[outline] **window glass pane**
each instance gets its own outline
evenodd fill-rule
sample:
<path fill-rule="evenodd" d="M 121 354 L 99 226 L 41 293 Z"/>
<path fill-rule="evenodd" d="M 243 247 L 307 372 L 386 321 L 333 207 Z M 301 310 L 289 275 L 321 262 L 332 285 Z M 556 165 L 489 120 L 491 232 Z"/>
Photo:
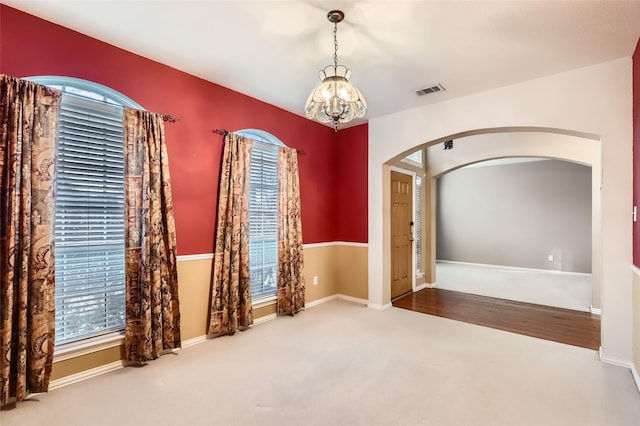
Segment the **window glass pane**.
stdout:
<path fill-rule="evenodd" d="M 63 344 L 123 330 L 125 321 L 124 190 L 124 147 L 122 106 L 143 109 L 139 104 L 115 90 L 90 81 L 65 76 L 34 76 L 25 79 L 63 90 L 56 162 L 57 177 L 56 184 L 55 233 L 56 259 L 56 345 Z"/>
<path fill-rule="evenodd" d="M 408 160 L 415 163 L 422 165 L 423 161 L 422 154 L 422 150 L 419 150 L 405 157 L 405 160 Z"/>
<path fill-rule="evenodd" d="M 94 102 L 72 96 L 63 96 L 60 120 L 57 163 L 55 226 L 56 268 L 56 345 L 124 329 L 125 317 L 124 234 L 124 170 L 122 108 Z"/>
<path fill-rule="evenodd" d="M 104 101 L 104 96 L 97 93 L 86 90 L 85 90 L 70 86 L 65 86 L 64 90 L 65 92 L 80 96 L 84 98 L 93 99 L 97 101 Z"/>
<path fill-rule="evenodd" d="M 250 233 L 250 267 L 252 299 L 255 301 L 266 297 L 275 296 L 277 287 L 277 237 L 278 171 L 278 147 L 270 144 L 254 141 L 251 155 L 250 174 L 249 227 Z"/>

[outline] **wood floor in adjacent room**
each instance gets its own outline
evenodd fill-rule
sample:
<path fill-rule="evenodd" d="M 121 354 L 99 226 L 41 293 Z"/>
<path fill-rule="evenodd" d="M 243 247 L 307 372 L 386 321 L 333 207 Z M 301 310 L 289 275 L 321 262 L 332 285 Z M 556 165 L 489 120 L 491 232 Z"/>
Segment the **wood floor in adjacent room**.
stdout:
<path fill-rule="evenodd" d="M 600 317 L 590 313 L 489 297 L 433 288 L 428 288 L 405 296 L 393 302 L 393 306 L 414 311 L 488 327 L 585 348 L 598 350 L 600 346 Z"/>

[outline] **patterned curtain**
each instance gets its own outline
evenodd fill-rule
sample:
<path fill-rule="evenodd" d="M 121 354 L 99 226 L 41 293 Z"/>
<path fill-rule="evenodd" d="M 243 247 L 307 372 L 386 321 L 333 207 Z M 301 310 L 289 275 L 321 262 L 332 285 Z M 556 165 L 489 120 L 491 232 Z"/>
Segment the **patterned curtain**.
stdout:
<path fill-rule="evenodd" d="M 225 142 L 219 190 L 218 210 L 214 260 L 211 289 L 211 313 L 208 333 L 211 335 L 232 334 L 240 327 L 247 327 L 253 323 L 252 303 L 250 285 L 249 256 L 249 232 L 248 215 L 250 163 L 252 140 L 229 132 L 225 138 Z"/>
<path fill-rule="evenodd" d="M 0 74 L 0 326 L 0 406 L 15 400 L 20 402 L 30 393 L 44 392 L 48 390 L 53 357 L 55 332 L 54 216 L 55 151 L 61 94 L 43 86 Z"/>
<path fill-rule="evenodd" d="M 305 307 L 305 282 L 303 274 L 304 265 L 299 183 L 297 153 L 296 149 L 286 148 L 279 148 L 279 167 L 278 228 L 278 277 L 277 300 L 277 315 L 293 315 Z"/>
<path fill-rule="evenodd" d="M 158 357 L 163 350 L 181 347 L 180 321 L 176 259 L 176 241 L 168 161 L 162 116 L 150 112 L 124 108 L 125 145 L 125 214 L 128 222 L 125 233 L 126 267 L 126 302 L 125 359 L 130 362 L 141 363 Z"/>

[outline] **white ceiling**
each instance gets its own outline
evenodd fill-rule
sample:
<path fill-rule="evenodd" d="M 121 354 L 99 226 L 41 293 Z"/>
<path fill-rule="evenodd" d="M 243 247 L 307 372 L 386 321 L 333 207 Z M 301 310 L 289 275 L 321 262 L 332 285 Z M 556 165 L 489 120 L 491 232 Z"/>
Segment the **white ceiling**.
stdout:
<path fill-rule="evenodd" d="M 308 95 L 318 83 L 318 71 L 333 61 L 332 24 L 327 21 L 326 14 L 331 9 L 342 9 L 347 17 L 338 26 L 339 62 L 353 69 L 351 82 L 362 91 L 369 105 L 367 119 L 410 108 L 632 55 L 640 34 L 640 1 L 310 1 L 215 1 L 158 1 L 124 0 L 47 1 L 1 0 L 5 4 L 70 28 L 117 46 L 301 115 Z M 447 91 L 418 97 L 414 91 L 436 83 L 443 84 Z"/>

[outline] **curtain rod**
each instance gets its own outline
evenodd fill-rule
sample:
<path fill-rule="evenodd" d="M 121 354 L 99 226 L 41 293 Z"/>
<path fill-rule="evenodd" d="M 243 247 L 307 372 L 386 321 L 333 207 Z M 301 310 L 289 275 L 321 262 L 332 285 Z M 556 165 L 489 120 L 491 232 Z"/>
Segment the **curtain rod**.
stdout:
<path fill-rule="evenodd" d="M 163 121 L 175 123 L 175 122 L 180 121 L 180 119 L 172 115 L 168 114 L 160 114 L 162 117 Z"/>
<path fill-rule="evenodd" d="M 225 136 L 230 132 L 225 129 L 216 129 L 211 132 L 224 136 Z M 296 152 L 300 155 L 306 155 L 306 153 L 304 150 L 300 149 L 296 149 Z"/>

